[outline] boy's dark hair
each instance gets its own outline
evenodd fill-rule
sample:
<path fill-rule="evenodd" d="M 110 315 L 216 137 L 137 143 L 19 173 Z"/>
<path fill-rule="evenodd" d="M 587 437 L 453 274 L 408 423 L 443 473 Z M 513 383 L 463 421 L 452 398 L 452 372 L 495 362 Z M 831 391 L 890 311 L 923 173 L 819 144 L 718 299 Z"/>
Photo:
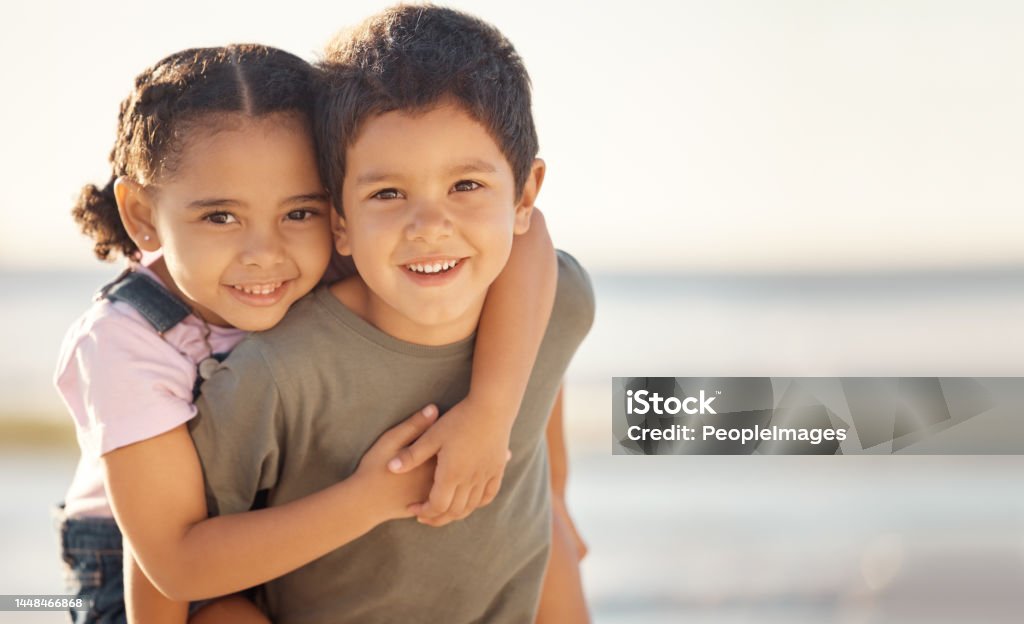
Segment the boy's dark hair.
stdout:
<path fill-rule="evenodd" d="M 370 117 L 392 111 L 426 112 L 447 97 L 453 99 L 488 130 L 512 167 L 517 197 L 521 194 L 539 147 L 531 109 L 530 79 L 521 59 L 511 43 L 497 29 L 475 17 L 451 9 L 428 5 L 397 5 L 371 17 L 353 29 L 340 33 L 328 44 L 322 64 L 326 87 L 321 91 L 314 120 L 314 131 L 319 149 L 321 176 L 336 207 L 341 212 L 341 191 L 346 165 L 346 150 L 357 137 L 361 124 Z"/>
<path fill-rule="evenodd" d="M 130 258 L 138 257 L 139 250 L 126 232 L 118 214 L 114 193 L 114 183 L 119 176 L 143 184 L 151 183 L 175 170 L 190 130 L 198 125 L 225 122 L 216 115 L 239 113 L 254 117 L 285 112 L 299 113 L 306 124 L 311 118 L 315 96 L 315 69 L 301 58 L 275 48 L 252 44 L 211 48 L 186 49 L 166 57 L 136 77 L 133 92 L 121 103 L 116 141 L 110 156 L 113 171 L 109 182 L 102 189 L 92 184 L 83 187 L 72 213 L 83 232 L 95 240 L 94 251 L 97 257 L 106 261 L 113 251 Z"/>

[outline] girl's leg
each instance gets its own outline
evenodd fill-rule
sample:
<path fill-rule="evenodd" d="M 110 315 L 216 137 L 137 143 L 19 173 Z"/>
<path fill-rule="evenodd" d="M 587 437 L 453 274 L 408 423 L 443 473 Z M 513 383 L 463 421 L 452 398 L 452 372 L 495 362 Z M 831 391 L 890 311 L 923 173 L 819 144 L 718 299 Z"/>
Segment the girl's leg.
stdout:
<path fill-rule="evenodd" d="M 124 624 L 127 620 L 125 609 L 122 570 L 122 537 L 113 518 L 66 518 L 62 508 L 55 510 L 65 568 L 66 591 L 90 605 L 88 610 L 69 611 L 70 621 L 76 624 Z"/>
<path fill-rule="evenodd" d="M 589 616 L 583 591 L 579 568 L 579 560 L 586 551 L 585 547 L 576 534 L 563 504 L 556 496 L 553 501 L 553 512 L 551 553 L 546 571 L 536 623 L 541 624 L 555 623 L 564 624 L 589 623 Z"/>
<path fill-rule="evenodd" d="M 590 622 L 583 591 L 578 562 L 586 555 L 586 546 L 578 534 L 565 506 L 565 492 L 568 473 L 568 465 L 563 428 L 562 409 L 563 397 L 560 391 L 551 414 L 546 434 L 552 485 L 552 537 L 551 552 L 545 576 L 536 622 L 540 624 L 555 623 L 575 624 Z"/>
<path fill-rule="evenodd" d="M 235 594 L 214 600 L 200 609 L 188 619 L 188 624 L 221 624 L 229 622 L 233 624 L 270 624 L 271 620 L 250 601 L 239 594 Z"/>

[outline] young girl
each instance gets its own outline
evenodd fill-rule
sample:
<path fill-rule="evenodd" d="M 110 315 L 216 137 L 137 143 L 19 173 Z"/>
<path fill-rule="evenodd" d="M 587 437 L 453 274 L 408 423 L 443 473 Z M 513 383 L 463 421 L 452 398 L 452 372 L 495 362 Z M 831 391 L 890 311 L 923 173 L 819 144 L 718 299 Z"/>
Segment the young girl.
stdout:
<path fill-rule="evenodd" d="M 319 179 L 309 124 L 315 86 L 312 67 L 293 55 L 260 45 L 188 50 L 167 57 L 137 78 L 134 91 L 122 104 L 111 179 L 104 189 L 86 186 L 74 213 L 102 260 L 117 252 L 129 259 L 129 270 L 106 289 L 66 336 L 56 374 L 56 385 L 74 417 L 82 456 L 61 515 L 62 552 L 79 594 L 92 600 L 91 611 L 74 614 L 81 622 L 185 621 L 187 605 L 169 601 L 153 588 L 147 576 L 165 593 L 183 599 L 229 594 L 288 572 L 340 546 L 388 519 L 413 516 L 409 505 L 429 500 L 434 514 L 420 520 L 437 525 L 462 517 L 495 496 L 506 457 L 508 437 L 551 306 L 555 279 L 553 254 L 541 221 L 516 243 L 508 268 L 495 285 L 482 319 L 471 394 L 435 425 L 436 409 L 429 407 L 383 435 L 365 455 L 356 474 L 334 486 L 288 505 L 207 520 L 201 471 L 185 424 L 196 413 L 192 403 L 202 379 L 248 332 L 272 328 L 295 301 L 316 286 L 330 260 L 329 205 Z M 267 621 L 248 601 L 235 597 L 193 607 L 192 621 Z M 385 467 L 410 443 L 428 440 L 438 450 L 436 475 L 433 462 L 398 475 Z M 122 537 L 147 574 L 141 574 L 132 556 L 124 557 L 130 598 L 126 615 L 122 582 Z M 536 294 L 532 303 L 518 296 L 525 291 Z"/>

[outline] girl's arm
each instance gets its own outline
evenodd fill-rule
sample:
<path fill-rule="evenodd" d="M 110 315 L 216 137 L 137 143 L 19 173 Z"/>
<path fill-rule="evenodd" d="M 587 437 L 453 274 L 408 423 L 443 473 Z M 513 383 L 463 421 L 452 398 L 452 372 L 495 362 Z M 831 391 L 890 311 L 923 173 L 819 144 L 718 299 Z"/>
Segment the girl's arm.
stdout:
<path fill-rule="evenodd" d="M 129 623 L 178 624 L 185 622 L 188 616 L 188 603 L 172 601 L 158 591 L 136 562 L 129 543 L 125 540 L 123 551 L 123 575 L 126 615 Z"/>
<path fill-rule="evenodd" d="M 422 522 L 437 526 L 465 517 L 477 507 L 488 504 L 498 492 L 508 455 L 509 438 L 552 310 L 557 282 L 557 259 L 542 213 L 534 208 L 528 231 L 515 237 L 510 258 L 505 268 L 489 290 L 478 328 L 470 393 L 411 447 L 399 453 L 389 466 L 395 472 L 411 470 L 436 454 L 438 467 L 428 503 L 415 508 Z"/>
<path fill-rule="evenodd" d="M 355 474 L 337 484 L 299 500 L 268 509 L 211 518 L 207 518 L 202 470 L 191 437 L 184 425 L 156 437 L 112 451 L 103 456 L 106 469 L 106 483 L 115 517 L 139 564 L 158 589 L 170 599 L 184 601 L 229 594 L 285 574 L 353 540 L 387 519 L 412 516 L 406 509 L 411 502 L 421 500 L 430 487 L 434 467 L 432 462 L 406 475 L 393 475 L 384 467 L 388 459 L 423 433 L 436 418 L 437 409 L 429 406 L 383 434 L 361 460 Z"/>
<path fill-rule="evenodd" d="M 175 602 L 163 595 L 153 584 L 143 571 L 126 543 L 124 550 L 124 594 L 127 619 L 130 624 L 184 624 L 187 619 L 188 624 L 211 624 L 227 622 L 234 624 L 271 624 L 269 618 L 250 601 L 239 593 L 210 601 L 197 612 L 189 616 L 190 604 L 187 602 Z"/>

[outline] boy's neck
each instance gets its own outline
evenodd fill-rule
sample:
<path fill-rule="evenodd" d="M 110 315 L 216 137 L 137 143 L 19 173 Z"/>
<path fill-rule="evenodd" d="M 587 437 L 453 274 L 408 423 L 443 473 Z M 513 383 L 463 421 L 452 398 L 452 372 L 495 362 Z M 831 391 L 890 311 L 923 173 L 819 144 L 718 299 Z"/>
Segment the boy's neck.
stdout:
<path fill-rule="evenodd" d="M 421 324 L 400 313 L 372 292 L 363 280 L 357 275 L 338 282 L 330 286 L 331 294 L 356 315 L 391 337 L 414 344 L 429 346 L 441 346 L 454 343 L 467 338 L 476 330 L 483 306 L 483 300 L 462 318 L 449 323 L 439 324 Z"/>

